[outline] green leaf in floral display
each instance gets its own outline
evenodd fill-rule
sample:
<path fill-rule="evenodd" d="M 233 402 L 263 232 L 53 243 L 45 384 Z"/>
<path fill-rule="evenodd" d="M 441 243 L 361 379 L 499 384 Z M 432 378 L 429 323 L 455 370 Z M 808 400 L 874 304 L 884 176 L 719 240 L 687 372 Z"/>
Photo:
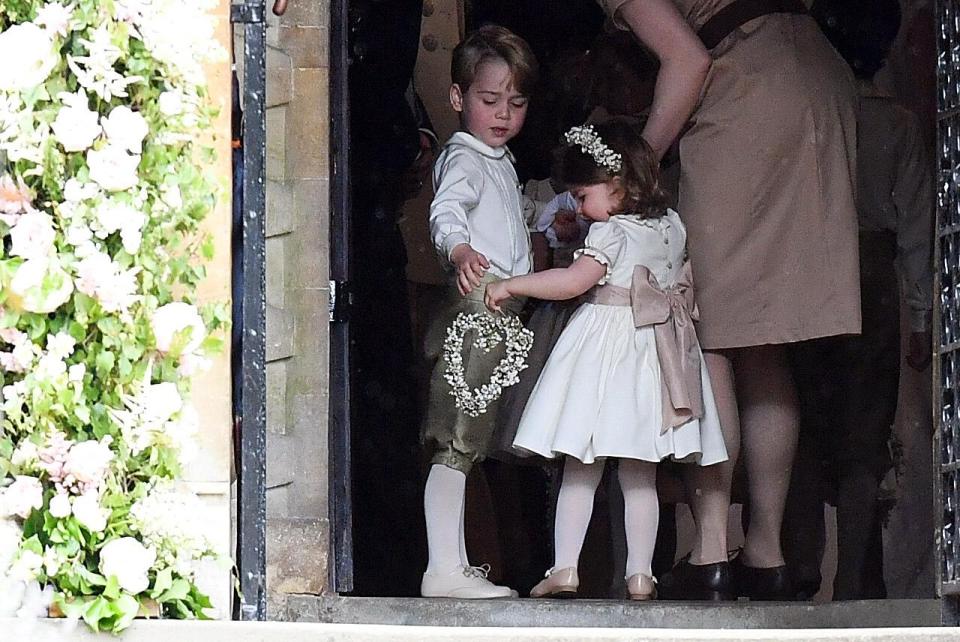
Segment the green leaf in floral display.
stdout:
<path fill-rule="evenodd" d="M 116 360 L 114 354 L 108 350 L 103 350 L 96 356 L 96 365 L 97 375 L 102 378 L 108 376 L 113 368 Z"/>
<path fill-rule="evenodd" d="M 21 550 L 28 550 L 39 555 L 43 555 L 43 546 L 38 536 L 37 535 L 33 535 L 21 542 Z M 38 514 L 38 511 L 33 511 L 31 517 Z M 35 521 L 40 521 L 43 519 L 41 518 Z M 26 523 L 24 529 L 26 531 Z"/>
<path fill-rule="evenodd" d="M 103 595 L 111 600 L 115 600 L 120 597 L 120 588 L 119 581 L 116 575 L 111 575 L 107 578 L 107 582 L 103 591 Z"/>
<path fill-rule="evenodd" d="M 82 615 L 83 620 L 96 632 L 101 631 L 101 621 L 111 616 L 109 603 L 104 597 L 100 596 L 87 603 Z"/>
<path fill-rule="evenodd" d="M 128 627 L 140 610 L 140 602 L 132 596 L 123 592 L 114 604 L 116 615 L 118 616 L 111 629 L 114 632 L 118 632 Z"/>
<path fill-rule="evenodd" d="M 91 571 L 84 566 L 78 564 L 77 571 L 78 576 L 87 584 L 92 587 L 94 586 L 101 587 L 106 586 L 107 582 L 106 578 L 102 574 Z"/>
<path fill-rule="evenodd" d="M 186 599 L 190 593 L 190 583 L 186 580 L 182 578 L 177 578 L 172 583 L 169 589 L 160 594 L 156 599 L 161 603 L 178 601 Z"/>
<path fill-rule="evenodd" d="M 171 587 L 173 582 L 172 573 L 172 569 L 168 567 L 158 572 L 152 589 L 149 594 L 151 598 L 157 598 Z"/>

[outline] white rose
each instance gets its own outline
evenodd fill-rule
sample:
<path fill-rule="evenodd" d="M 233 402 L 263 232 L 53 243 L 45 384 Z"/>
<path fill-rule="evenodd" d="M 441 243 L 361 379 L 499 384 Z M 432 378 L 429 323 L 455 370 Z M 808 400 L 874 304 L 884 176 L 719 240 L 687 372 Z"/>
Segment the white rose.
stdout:
<path fill-rule="evenodd" d="M 151 323 L 156 341 L 156 348 L 163 353 L 169 351 L 177 333 L 190 327 L 191 332 L 187 343 L 182 352 L 186 354 L 192 353 L 199 347 L 206 335 L 206 329 L 199 313 L 194 306 L 183 302 L 173 302 L 160 307 L 154 313 Z"/>
<path fill-rule="evenodd" d="M 65 518 L 71 514 L 71 505 L 68 497 L 66 493 L 57 493 L 51 500 L 49 506 L 49 511 L 52 516 L 58 518 Z"/>
<path fill-rule="evenodd" d="M 20 216 L 18 223 L 10 230 L 11 246 L 10 253 L 15 256 L 20 256 L 26 259 L 42 259 L 46 257 L 52 252 L 56 235 L 51 217 L 43 212 L 32 210 Z"/>
<path fill-rule="evenodd" d="M 43 559 L 40 555 L 30 550 L 25 549 L 20 551 L 18 559 L 13 564 L 10 571 L 10 575 L 15 580 L 27 582 L 34 580 L 42 567 Z"/>
<path fill-rule="evenodd" d="M 183 407 L 183 402 L 175 384 L 167 382 L 147 386 L 143 393 L 142 400 L 145 418 L 149 421 L 154 421 L 158 423 L 163 423 L 167 421 Z"/>
<path fill-rule="evenodd" d="M 79 523 L 93 532 L 101 532 L 105 529 L 108 513 L 100 506 L 98 494 L 94 491 L 83 494 L 75 498 L 73 502 L 72 509 L 74 515 Z"/>
<path fill-rule="evenodd" d="M 180 92 L 176 91 L 165 91 L 158 97 L 158 106 L 161 113 L 166 116 L 174 116 L 183 112 L 183 98 Z"/>
<path fill-rule="evenodd" d="M 47 350 L 61 359 L 66 359 L 72 354 L 76 345 L 76 341 L 71 335 L 64 331 L 61 331 L 54 335 L 47 334 Z"/>
<path fill-rule="evenodd" d="M 12 307 L 30 312 L 49 313 L 54 311 L 69 300 L 73 290 L 73 281 L 55 259 L 29 259 L 18 268 L 11 282 L 11 293 L 17 297 L 7 297 Z"/>
<path fill-rule="evenodd" d="M 171 444 L 178 452 L 178 459 L 182 466 L 194 459 L 198 451 L 195 437 L 199 433 L 200 421 L 199 415 L 192 404 L 186 404 L 182 409 L 179 417 L 176 421 L 168 422 L 164 431 Z"/>
<path fill-rule="evenodd" d="M 72 475 L 78 482 L 86 484 L 91 483 L 98 483 L 105 475 L 109 464 L 114 456 L 109 447 L 110 441 L 109 437 L 104 437 L 103 441 L 89 440 L 77 443 L 70 448 L 64 467 L 64 475 Z"/>
<path fill-rule="evenodd" d="M 68 377 L 69 381 L 74 382 L 82 382 L 86 371 L 86 366 L 82 363 L 78 363 L 70 366 L 68 370 Z"/>
<path fill-rule="evenodd" d="M 103 129 L 106 134 L 111 145 L 116 145 L 134 154 L 140 154 L 142 150 L 142 142 L 150 131 L 146 121 L 140 113 L 132 111 L 128 106 L 121 105 L 113 109 L 108 116 L 102 120 Z"/>
<path fill-rule="evenodd" d="M 98 194 L 99 190 L 98 186 L 93 183 L 82 183 L 75 178 L 70 178 L 64 186 L 64 196 L 65 200 L 73 202 L 80 202 L 94 197 Z"/>
<path fill-rule="evenodd" d="M 39 451 L 37 445 L 28 439 L 21 442 L 14 451 L 11 457 L 11 463 L 18 467 L 29 466 L 37 462 L 39 458 Z"/>
<path fill-rule="evenodd" d="M 14 483 L 4 489 L 0 501 L 0 516 L 9 516 L 16 515 L 22 518 L 26 519 L 34 509 L 39 509 L 43 504 L 43 491 L 41 483 L 36 477 L 20 475 L 16 477 Z"/>
<path fill-rule="evenodd" d="M 0 518 L 0 579 L 4 576 L 10 567 L 17 553 L 22 537 L 22 529 L 13 518 Z"/>
<path fill-rule="evenodd" d="M 61 108 L 51 126 L 54 137 L 63 147 L 66 152 L 78 152 L 88 149 L 102 132 L 99 122 L 99 116 L 97 112 L 91 110 L 84 104 L 74 103 L 74 105 Z"/>
<path fill-rule="evenodd" d="M 46 30 L 50 35 L 57 34 L 65 38 L 70 29 L 70 25 L 72 17 L 72 8 L 56 3 L 51 3 L 44 6 L 37 11 L 36 23 L 45 27 Z"/>
<path fill-rule="evenodd" d="M 0 33 L 0 60 L 4 61 L 0 68 L 0 90 L 11 91 L 18 91 L 35 87 L 43 83 L 57 64 L 58 56 L 54 49 L 51 37 L 35 24 L 24 23 L 12 26 Z"/>
<path fill-rule="evenodd" d="M 108 191 L 123 191 L 135 186 L 138 181 L 137 168 L 140 161 L 140 155 L 131 155 L 122 147 L 110 144 L 101 150 L 90 150 L 87 154 L 87 162 L 90 172 L 90 178 Z"/>
<path fill-rule="evenodd" d="M 105 577 L 115 576 L 121 588 L 131 594 L 136 595 L 147 589 L 149 585 L 147 573 L 156 560 L 156 552 L 147 548 L 136 539 L 132 537 L 122 537 L 109 541 L 100 551 L 100 570 Z"/>

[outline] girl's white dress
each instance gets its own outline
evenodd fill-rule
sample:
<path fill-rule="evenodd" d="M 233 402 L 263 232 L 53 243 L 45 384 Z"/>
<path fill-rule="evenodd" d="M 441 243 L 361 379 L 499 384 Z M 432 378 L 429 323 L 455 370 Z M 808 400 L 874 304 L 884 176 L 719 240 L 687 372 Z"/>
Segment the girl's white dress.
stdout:
<path fill-rule="evenodd" d="M 631 307 L 585 303 L 574 314 L 554 347 L 531 394 L 521 418 L 514 446 L 549 458 L 565 453 L 587 464 L 604 457 L 628 458 L 656 462 L 668 457 L 708 465 L 728 459 L 711 386 L 701 354 L 703 416 L 662 432 L 661 374 L 653 326 L 634 327 Z M 611 284 L 629 289 L 635 265 L 645 265 L 664 289 L 676 283 L 684 264 L 686 229 L 675 211 L 670 210 L 660 219 L 643 219 L 625 214 L 592 224 L 583 249 L 576 252 L 593 257 L 608 268 L 598 285 Z"/>

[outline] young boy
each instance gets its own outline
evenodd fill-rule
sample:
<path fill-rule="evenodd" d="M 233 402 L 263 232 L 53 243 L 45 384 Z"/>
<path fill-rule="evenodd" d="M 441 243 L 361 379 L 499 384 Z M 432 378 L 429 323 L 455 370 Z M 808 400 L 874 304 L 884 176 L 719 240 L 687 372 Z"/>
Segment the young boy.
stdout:
<path fill-rule="evenodd" d="M 489 26 L 477 30 L 455 48 L 452 61 L 450 103 L 459 115 L 461 130 L 449 138 L 434 167 L 435 196 L 430 209 L 430 231 L 435 248 L 451 267 L 453 280 L 441 312 L 431 326 L 426 339 L 427 357 L 437 361 L 431 378 L 424 437 L 436 445 L 424 493 L 429 560 L 421 585 L 422 596 L 469 599 L 509 597 L 515 592 L 487 581 L 485 567 L 470 566 L 465 550 L 463 519 L 466 475 L 473 465 L 488 454 L 497 415 L 497 400 L 490 402 L 485 411 L 474 418 L 458 409 L 442 354 L 447 329 L 460 313 L 487 313 L 483 300 L 485 283 L 527 273 L 532 269 L 530 238 L 523 215 L 523 204 L 512 155 L 505 145 L 520 132 L 527 112 L 528 99 L 537 79 L 537 63 L 527 43 L 503 27 Z M 463 376 L 471 387 L 488 380 L 505 353 L 503 344 L 487 352 L 473 346 L 468 332 L 463 347 Z M 524 302 L 512 301 L 510 313 L 516 314 Z"/>

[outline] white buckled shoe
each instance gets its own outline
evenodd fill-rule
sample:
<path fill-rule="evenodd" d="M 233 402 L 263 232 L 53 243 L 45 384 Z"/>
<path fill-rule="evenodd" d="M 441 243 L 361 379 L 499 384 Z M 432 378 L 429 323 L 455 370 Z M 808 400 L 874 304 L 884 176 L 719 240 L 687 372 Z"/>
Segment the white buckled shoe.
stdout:
<path fill-rule="evenodd" d="M 486 564 L 480 567 L 470 566 L 461 566 L 446 574 L 438 574 L 424 573 L 421 586 L 421 596 L 426 597 L 436 597 L 462 599 L 486 599 L 515 597 L 516 593 L 508 587 L 496 585 L 486 579 L 490 569 Z"/>

